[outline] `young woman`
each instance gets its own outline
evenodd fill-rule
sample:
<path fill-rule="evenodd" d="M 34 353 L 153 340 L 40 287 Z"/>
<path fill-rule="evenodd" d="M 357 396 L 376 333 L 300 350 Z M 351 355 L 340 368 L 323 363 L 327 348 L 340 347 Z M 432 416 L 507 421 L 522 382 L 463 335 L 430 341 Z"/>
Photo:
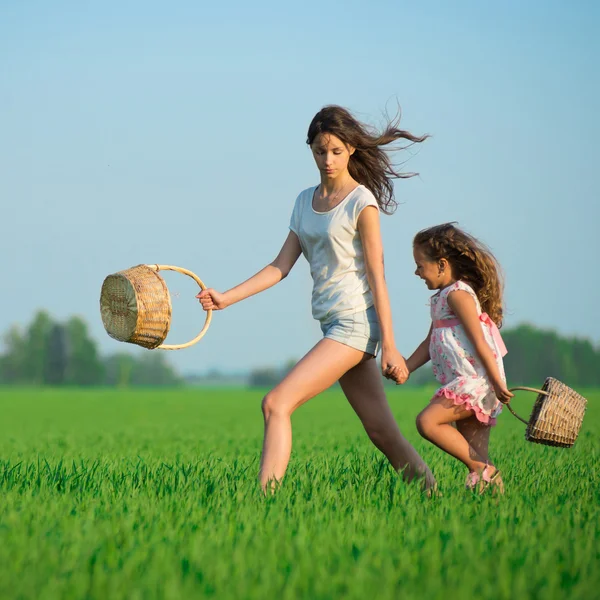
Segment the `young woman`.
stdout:
<path fill-rule="evenodd" d="M 316 114 L 309 127 L 307 140 L 320 174 L 320 183 L 301 192 L 295 202 L 287 238 L 275 260 L 249 279 L 223 294 L 209 288 L 198 295 L 204 309 L 220 310 L 273 286 L 287 276 L 301 254 L 308 260 L 313 281 L 312 312 L 321 325 L 323 337 L 280 383 L 264 397 L 262 404 L 265 427 L 259 479 L 264 490 L 272 489 L 284 476 L 290 457 L 292 442 L 291 415 L 300 406 L 339 380 L 346 397 L 360 419 L 369 437 L 407 481 L 419 479 L 426 490 L 436 484 L 430 470 L 415 450 L 402 435 L 389 407 L 375 359 L 380 347 L 382 354 L 381 366 L 384 376 L 402 384 L 408 377 L 407 365 L 395 345 L 389 299 L 385 279 L 379 212 L 392 213 L 396 206 L 391 179 L 412 176 L 395 171 L 384 147 L 398 140 L 420 142 L 424 140 L 396 127 L 397 121 L 389 124 L 381 134 L 371 132 L 345 109 L 328 105 Z"/>

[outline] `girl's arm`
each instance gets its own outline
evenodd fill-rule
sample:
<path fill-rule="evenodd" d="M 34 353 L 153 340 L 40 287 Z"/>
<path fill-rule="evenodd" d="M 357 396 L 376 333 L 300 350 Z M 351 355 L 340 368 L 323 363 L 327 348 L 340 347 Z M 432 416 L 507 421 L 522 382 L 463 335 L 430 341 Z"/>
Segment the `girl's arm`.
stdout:
<path fill-rule="evenodd" d="M 367 206 L 361 211 L 358 221 L 358 229 L 361 239 L 364 252 L 367 278 L 373 295 L 374 303 L 382 335 L 382 358 L 381 365 L 384 376 L 394 379 L 397 383 L 404 383 L 410 375 L 404 359 L 396 347 L 394 336 L 391 311 L 387 286 L 385 281 L 383 251 L 378 210 L 374 207 Z"/>
<path fill-rule="evenodd" d="M 218 292 L 210 287 L 197 295 L 204 310 L 221 310 L 233 304 L 265 290 L 278 283 L 288 275 L 301 253 L 301 248 L 299 240 L 296 234 L 290 230 L 287 238 L 275 260 L 246 281 L 223 293 Z"/>
<path fill-rule="evenodd" d="M 461 322 L 465 329 L 467 336 L 473 345 L 478 356 L 483 364 L 498 399 L 503 402 L 509 402 L 513 394 L 507 389 L 506 385 L 501 376 L 491 349 L 485 339 L 482 329 L 475 302 L 471 295 L 467 291 L 458 290 L 448 294 L 448 305 Z"/>
<path fill-rule="evenodd" d="M 426 338 L 417 348 L 409 358 L 407 359 L 406 364 L 409 371 L 411 373 L 427 363 L 430 359 L 430 355 L 429 348 L 433 325 L 432 325 Z"/>

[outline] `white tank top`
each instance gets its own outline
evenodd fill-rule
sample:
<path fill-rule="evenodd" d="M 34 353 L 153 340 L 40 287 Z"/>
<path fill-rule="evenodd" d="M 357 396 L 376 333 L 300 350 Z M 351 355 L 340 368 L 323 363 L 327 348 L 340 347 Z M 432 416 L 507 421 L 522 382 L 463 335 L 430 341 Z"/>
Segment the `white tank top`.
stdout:
<path fill-rule="evenodd" d="M 290 229 L 298 236 L 303 254 L 309 263 L 311 275 L 313 279 L 312 308 L 313 317 L 322 322 L 328 322 L 341 317 L 365 310 L 374 304 L 366 273 L 363 249 L 357 225 L 360 212 L 369 205 L 378 208 L 376 200 L 372 193 L 361 184 L 351 192 L 334 208 L 326 212 L 316 212 L 313 207 L 313 197 L 317 186 L 309 188 L 300 193 L 295 203 L 290 222 Z"/>

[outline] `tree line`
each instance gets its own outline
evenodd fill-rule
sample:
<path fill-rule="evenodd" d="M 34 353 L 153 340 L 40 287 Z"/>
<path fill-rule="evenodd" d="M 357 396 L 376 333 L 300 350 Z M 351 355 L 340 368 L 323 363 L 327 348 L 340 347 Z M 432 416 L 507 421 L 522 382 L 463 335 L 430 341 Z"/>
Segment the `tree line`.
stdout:
<path fill-rule="evenodd" d="M 544 330 L 528 324 L 523 324 L 517 327 L 501 332 L 509 353 L 503 358 L 509 385 L 523 385 L 532 384 L 541 385 L 546 378 L 551 376 L 574 388 L 600 387 L 600 347 L 596 346 L 588 339 L 574 336 L 570 337 L 561 336 L 552 330 Z"/>
<path fill-rule="evenodd" d="M 0 355 L 0 383 L 6 384 L 72 386 L 174 386 L 183 384 L 183 380 L 166 361 L 162 353 L 147 352 L 136 356 L 126 352 L 120 352 L 105 357 L 100 355 L 96 342 L 90 337 L 87 325 L 80 317 L 74 316 L 63 322 L 57 322 L 45 311 L 38 311 L 31 323 L 22 330 L 16 326 L 11 327 L 3 336 L 3 351 Z"/>
<path fill-rule="evenodd" d="M 0 353 L 0 384 L 95 386 L 182 386 L 187 382 L 167 361 L 163 352 L 141 352 L 135 355 L 123 351 L 102 357 L 95 341 L 90 337 L 87 325 L 80 317 L 74 316 L 63 322 L 57 322 L 45 311 L 39 311 L 23 330 L 14 325 L 2 337 L 3 347 Z M 504 360 L 509 385 L 531 385 L 540 386 L 547 377 L 552 376 L 575 388 L 600 387 L 600 348 L 586 338 L 562 336 L 552 330 L 544 330 L 531 325 L 524 324 L 501 332 L 509 351 Z M 251 370 L 245 383 L 251 387 L 273 387 L 292 369 L 296 361 L 290 360 L 280 366 L 268 366 Z M 410 377 L 408 385 L 436 385 L 430 366 L 426 365 Z"/>
<path fill-rule="evenodd" d="M 532 325 L 524 324 L 501 331 L 509 353 L 503 359 L 509 386 L 529 385 L 541 386 L 547 377 L 553 377 L 574 388 L 600 387 L 600 347 L 595 346 L 589 339 L 577 337 L 565 337 L 552 330 L 541 329 Z M 267 367 L 253 370 L 250 376 L 249 384 L 258 387 L 270 387 L 278 383 L 294 365 L 294 361 L 289 361 L 279 368 Z M 432 373 L 431 366 L 427 364 L 411 375 L 406 385 L 413 386 L 438 385 Z M 396 385 L 384 379 L 384 385 Z"/>

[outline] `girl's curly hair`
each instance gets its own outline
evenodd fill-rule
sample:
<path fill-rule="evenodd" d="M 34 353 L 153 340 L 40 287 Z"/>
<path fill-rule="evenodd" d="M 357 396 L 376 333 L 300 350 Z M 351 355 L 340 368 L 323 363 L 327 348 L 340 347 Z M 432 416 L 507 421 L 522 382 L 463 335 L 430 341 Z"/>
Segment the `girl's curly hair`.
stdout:
<path fill-rule="evenodd" d="M 451 266 L 455 278 L 465 281 L 473 288 L 480 302 L 482 310 L 487 313 L 500 328 L 503 320 L 503 281 L 501 267 L 491 251 L 480 241 L 457 227 L 452 223 L 446 223 L 419 231 L 413 239 L 413 247 L 420 249 L 429 260 L 436 261 L 445 258 Z"/>

